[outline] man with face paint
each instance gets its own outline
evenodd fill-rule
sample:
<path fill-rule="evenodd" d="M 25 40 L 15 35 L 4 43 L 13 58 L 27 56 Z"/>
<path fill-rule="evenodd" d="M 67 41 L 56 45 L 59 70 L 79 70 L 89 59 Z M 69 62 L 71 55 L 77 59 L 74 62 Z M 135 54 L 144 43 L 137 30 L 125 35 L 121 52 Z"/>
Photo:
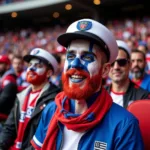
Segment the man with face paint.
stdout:
<path fill-rule="evenodd" d="M 138 124 L 138 122 L 134 116 L 118 105 L 112 102 L 112 98 L 102 86 L 102 78 L 105 78 L 108 74 L 110 67 L 110 63 L 114 62 L 118 52 L 116 41 L 111 32 L 104 26 L 98 22 L 91 19 L 82 19 L 71 24 L 68 28 L 66 33 L 59 36 L 58 41 L 59 43 L 67 48 L 66 58 L 63 73 L 62 75 L 63 91 L 56 96 L 55 103 L 52 103 L 47 106 L 44 111 L 38 127 L 34 136 L 31 142 L 34 148 L 38 150 L 78 150 L 88 150 L 99 149 L 108 150 L 113 149 L 117 150 L 128 149 L 138 149 L 143 150 L 143 144 Z"/>
<path fill-rule="evenodd" d="M 112 83 L 108 86 L 106 88 L 110 94 L 114 102 L 123 107 L 126 108 L 134 101 L 137 100 L 145 99 L 149 99 L 149 92 L 141 88 L 132 82 L 131 81 L 129 78 L 129 73 L 131 66 L 130 57 L 130 53 L 131 53 L 130 49 L 124 41 L 117 40 L 117 44 L 119 49 L 118 55 L 115 61 L 111 64 L 111 68 L 109 74 L 110 79 L 111 77 Z"/>
<path fill-rule="evenodd" d="M 28 62 L 27 75 L 27 81 L 31 84 L 26 89 L 21 92 L 17 94 L 17 98 L 16 103 L 8 118 L 0 135 L 0 150 L 18 150 L 22 149 L 23 150 L 30 149 L 31 146 L 30 141 L 32 138 L 34 134 L 40 119 L 42 111 L 44 110 L 45 106 L 53 100 L 58 92 L 61 90 L 51 83 L 49 83 L 49 79 L 53 73 L 55 73 L 57 70 L 58 65 L 56 60 L 55 57 L 45 50 L 38 48 L 34 48 L 29 55 L 24 56 L 24 61 Z"/>
<path fill-rule="evenodd" d="M 144 89 L 150 92 L 150 75 L 149 75 L 145 72 L 146 60 L 145 54 L 141 51 L 137 50 L 135 50 L 131 52 L 131 62 L 130 77 L 133 82 Z"/>

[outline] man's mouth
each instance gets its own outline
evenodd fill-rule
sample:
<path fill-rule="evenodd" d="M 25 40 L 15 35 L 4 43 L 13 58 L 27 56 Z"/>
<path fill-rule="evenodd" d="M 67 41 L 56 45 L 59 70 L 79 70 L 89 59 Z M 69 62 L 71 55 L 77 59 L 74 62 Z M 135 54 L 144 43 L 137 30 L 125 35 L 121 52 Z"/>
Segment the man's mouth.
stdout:
<path fill-rule="evenodd" d="M 112 73 L 115 75 L 119 75 L 123 72 L 117 71 Z"/>
<path fill-rule="evenodd" d="M 136 73 L 141 71 L 140 70 L 136 68 L 131 71 Z"/>
<path fill-rule="evenodd" d="M 70 78 L 71 82 L 77 83 L 81 82 L 86 78 L 84 76 L 78 75 L 71 75 Z"/>
<path fill-rule="evenodd" d="M 32 72 L 28 72 L 28 76 L 32 78 L 33 77 L 36 75 Z"/>

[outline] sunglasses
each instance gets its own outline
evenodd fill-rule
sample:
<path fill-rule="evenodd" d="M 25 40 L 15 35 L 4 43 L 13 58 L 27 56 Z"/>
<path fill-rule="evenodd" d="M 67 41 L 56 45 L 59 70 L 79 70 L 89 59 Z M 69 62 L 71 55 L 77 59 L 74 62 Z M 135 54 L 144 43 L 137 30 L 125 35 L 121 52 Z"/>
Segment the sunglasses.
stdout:
<path fill-rule="evenodd" d="M 111 65 L 111 67 L 113 67 L 115 63 L 116 61 L 117 63 L 120 67 L 126 66 L 125 65 L 130 61 L 128 59 L 118 59 L 114 61 Z"/>

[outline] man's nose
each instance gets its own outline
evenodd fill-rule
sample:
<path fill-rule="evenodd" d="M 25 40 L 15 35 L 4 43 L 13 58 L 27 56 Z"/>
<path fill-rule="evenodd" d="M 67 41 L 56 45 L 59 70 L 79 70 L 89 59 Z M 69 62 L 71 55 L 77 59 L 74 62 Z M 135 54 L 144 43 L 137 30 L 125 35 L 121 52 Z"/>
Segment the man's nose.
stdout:
<path fill-rule="evenodd" d="M 33 66 L 28 69 L 31 71 L 35 71 L 37 69 Z"/>
<path fill-rule="evenodd" d="M 73 62 L 71 64 L 71 68 L 78 68 L 83 69 L 84 67 L 79 58 L 75 58 Z"/>
<path fill-rule="evenodd" d="M 114 69 L 118 69 L 120 67 L 118 63 L 116 62 L 114 62 L 114 66 L 113 67 Z"/>
<path fill-rule="evenodd" d="M 133 61 L 135 62 L 132 62 L 132 67 L 138 66 L 138 65 L 137 61 Z"/>

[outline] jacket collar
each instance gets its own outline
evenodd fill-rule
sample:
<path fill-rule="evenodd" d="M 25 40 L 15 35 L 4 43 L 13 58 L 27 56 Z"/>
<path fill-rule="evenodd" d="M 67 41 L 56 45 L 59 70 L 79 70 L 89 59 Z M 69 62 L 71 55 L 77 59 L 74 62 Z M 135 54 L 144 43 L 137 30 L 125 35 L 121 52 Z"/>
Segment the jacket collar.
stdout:
<path fill-rule="evenodd" d="M 130 89 L 134 86 L 134 84 L 130 79 L 129 81 L 129 85 L 127 89 L 126 94 L 129 93 Z M 110 93 L 111 92 L 112 84 L 110 84 L 110 85 L 105 87 L 106 90 Z"/>
<path fill-rule="evenodd" d="M 22 107 L 22 106 L 24 102 L 24 99 L 27 94 L 29 91 L 30 89 L 31 91 L 31 85 L 29 85 L 26 89 L 21 92 L 17 94 L 17 97 L 20 103 L 20 111 Z M 49 82 L 45 84 L 40 93 L 37 99 L 39 99 L 43 93 L 44 92 L 50 87 L 50 83 Z"/>

